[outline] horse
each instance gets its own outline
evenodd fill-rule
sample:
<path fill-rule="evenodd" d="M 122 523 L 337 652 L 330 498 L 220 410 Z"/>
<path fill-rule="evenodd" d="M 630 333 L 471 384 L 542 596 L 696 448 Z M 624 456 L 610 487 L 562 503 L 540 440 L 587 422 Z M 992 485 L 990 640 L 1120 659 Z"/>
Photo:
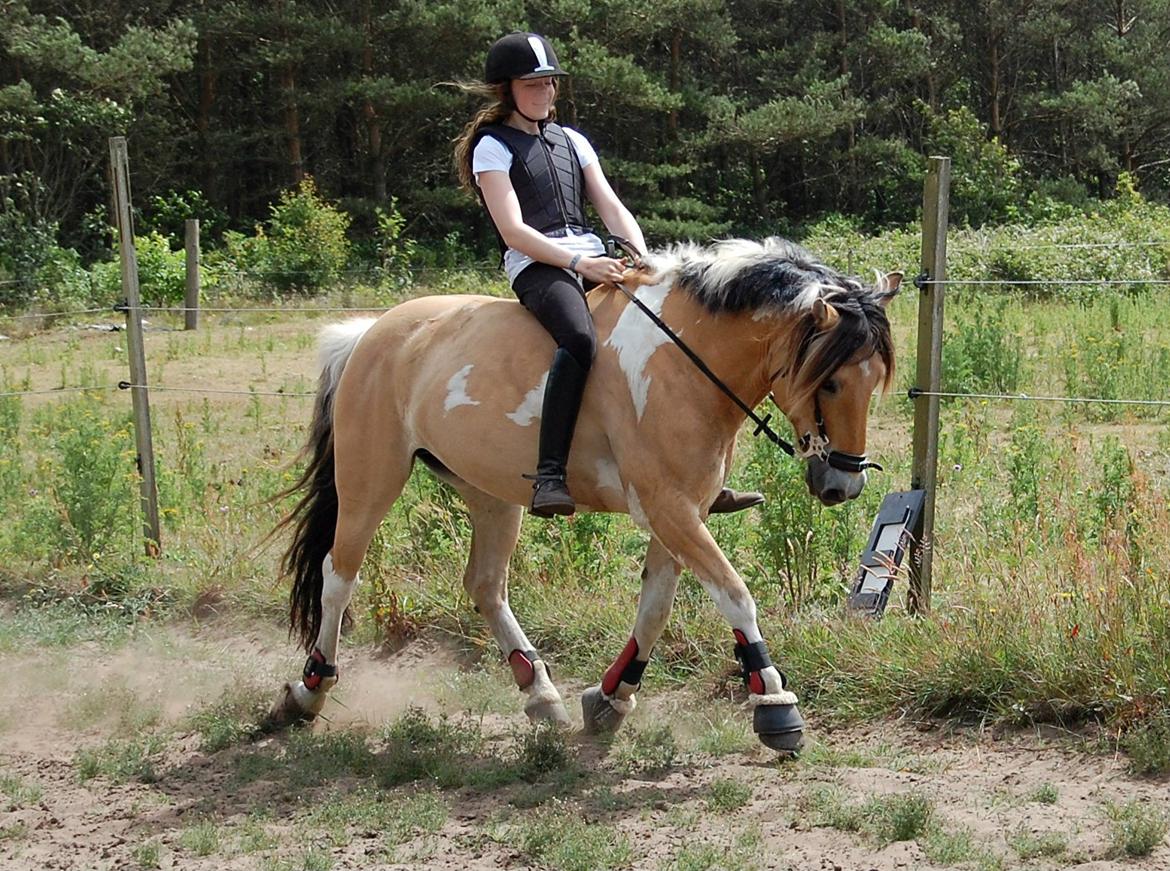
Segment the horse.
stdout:
<path fill-rule="evenodd" d="M 568 481 L 580 511 L 623 512 L 650 536 L 631 638 L 600 680 L 581 697 L 585 733 L 612 733 L 634 707 L 645 666 L 668 618 L 683 567 L 691 570 L 731 627 L 758 739 L 779 752 L 800 749 L 804 727 L 796 695 L 770 657 L 757 623 L 756 601 L 705 525 L 708 508 L 730 472 L 737 433 L 749 411 L 769 396 L 793 426 L 809 492 L 828 506 L 858 497 L 866 481 L 866 432 L 871 396 L 893 383 L 894 353 L 886 306 L 899 290 L 902 274 L 894 271 L 868 285 L 831 269 L 791 242 L 774 237 L 762 241 L 728 240 L 705 247 L 686 242 L 649 255 L 617 285 L 601 285 L 586 294 L 599 340 L 569 456 Z M 272 729 L 315 718 L 338 679 L 337 654 L 341 624 L 372 536 L 406 484 L 416 459 L 461 495 L 474 529 L 463 582 L 477 612 L 487 621 L 523 695 L 528 718 L 569 726 L 570 718 L 542 657 L 525 635 L 508 603 L 508 567 L 531 491 L 523 474 L 535 467 L 542 395 L 554 349 L 552 339 L 517 301 L 486 296 L 425 296 L 401 303 L 379 317 L 326 326 L 320 340 L 321 375 L 300 479 L 288 492 L 301 498 L 279 525 L 293 530 L 281 570 L 291 578 L 290 629 L 309 655 L 300 679 L 285 685 L 267 720 Z M 709 371 L 711 378 L 654 321 L 668 325 Z"/>

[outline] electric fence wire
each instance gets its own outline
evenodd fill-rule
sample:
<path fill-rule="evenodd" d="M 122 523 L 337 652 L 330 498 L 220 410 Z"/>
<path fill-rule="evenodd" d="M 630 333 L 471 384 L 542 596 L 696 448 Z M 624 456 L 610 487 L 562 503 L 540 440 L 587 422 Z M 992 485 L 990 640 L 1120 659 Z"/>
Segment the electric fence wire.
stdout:
<path fill-rule="evenodd" d="M 925 396 L 945 398 L 1033 402 L 1058 402 L 1074 404 L 1081 403 L 1162 407 L 1170 407 L 1170 400 L 1101 398 L 1060 396 L 1033 396 L 1026 393 L 1009 394 L 995 393 L 977 393 L 930 391 L 911 388 L 906 395 L 911 400 Z"/>

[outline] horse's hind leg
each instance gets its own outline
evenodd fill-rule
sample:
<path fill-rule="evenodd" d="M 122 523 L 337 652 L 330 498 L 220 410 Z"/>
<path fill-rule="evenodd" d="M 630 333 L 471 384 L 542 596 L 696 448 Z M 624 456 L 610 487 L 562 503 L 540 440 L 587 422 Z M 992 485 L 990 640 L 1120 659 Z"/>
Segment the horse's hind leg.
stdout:
<path fill-rule="evenodd" d="M 621 654 L 606 672 L 599 685 L 588 690 L 581 696 L 585 731 L 587 735 L 614 732 L 636 704 L 635 694 L 640 685 L 642 675 L 653 648 L 665 628 L 675 597 L 681 567 L 653 537 L 649 545 L 642 575 L 642 585 L 634 631 Z"/>
<path fill-rule="evenodd" d="M 409 454 L 394 455 L 381 446 L 376 457 L 369 456 L 369 444 L 339 445 L 349 448 L 338 453 L 335 474 L 337 497 L 337 518 L 330 549 L 321 566 L 320 611 L 319 626 L 301 680 L 285 685 L 284 694 L 270 713 L 266 727 L 281 728 L 296 722 L 314 719 L 324 706 L 328 693 L 338 681 L 337 653 L 343 616 L 360 579 L 359 570 L 369 545 L 381 521 L 400 494 L 409 477 L 412 462 Z"/>
<path fill-rule="evenodd" d="M 525 711 L 532 722 L 547 720 L 566 725 L 570 722 L 562 699 L 552 682 L 546 665 L 525 635 L 510 608 L 507 595 L 508 564 L 518 539 L 523 513 L 522 507 L 503 502 L 461 482 L 453 482 L 468 506 L 473 526 L 471 551 L 463 582 L 477 610 L 485 619 L 510 666 L 518 686 L 527 696 Z"/>

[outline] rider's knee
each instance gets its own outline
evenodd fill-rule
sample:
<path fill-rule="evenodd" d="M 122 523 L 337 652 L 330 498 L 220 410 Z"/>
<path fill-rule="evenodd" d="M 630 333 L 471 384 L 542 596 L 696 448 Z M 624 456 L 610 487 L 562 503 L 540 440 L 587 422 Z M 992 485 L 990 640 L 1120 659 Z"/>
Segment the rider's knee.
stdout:
<path fill-rule="evenodd" d="M 564 339 L 562 346 L 584 370 L 590 370 L 596 351 L 596 337 L 591 333 L 581 332 Z"/>

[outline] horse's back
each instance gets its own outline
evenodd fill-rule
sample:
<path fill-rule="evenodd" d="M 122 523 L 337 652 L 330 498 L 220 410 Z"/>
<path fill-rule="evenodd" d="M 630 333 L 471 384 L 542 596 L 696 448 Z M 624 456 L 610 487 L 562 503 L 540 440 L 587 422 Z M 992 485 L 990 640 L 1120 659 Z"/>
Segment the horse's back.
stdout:
<path fill-rule="evenodd" d="M 466 482 L 510 501 L 526 501 L 531 486 L 519 476 L 534 469 L 544 386 L 555 348 L 554 340 L 517 301 L 480 295 L 422 297 L 399 304 L 379 318 L 361 340 L 347 364 L 338 393 L 338 421 L 362 417 L 380 438 L 391 438 L 407 451 L 426 450 Z M 589 385 L 575 442 L 580 448 L 597 441 L 596 450 L 604 450 L 604 439 L 589 400 L 597 385 Z"/>

